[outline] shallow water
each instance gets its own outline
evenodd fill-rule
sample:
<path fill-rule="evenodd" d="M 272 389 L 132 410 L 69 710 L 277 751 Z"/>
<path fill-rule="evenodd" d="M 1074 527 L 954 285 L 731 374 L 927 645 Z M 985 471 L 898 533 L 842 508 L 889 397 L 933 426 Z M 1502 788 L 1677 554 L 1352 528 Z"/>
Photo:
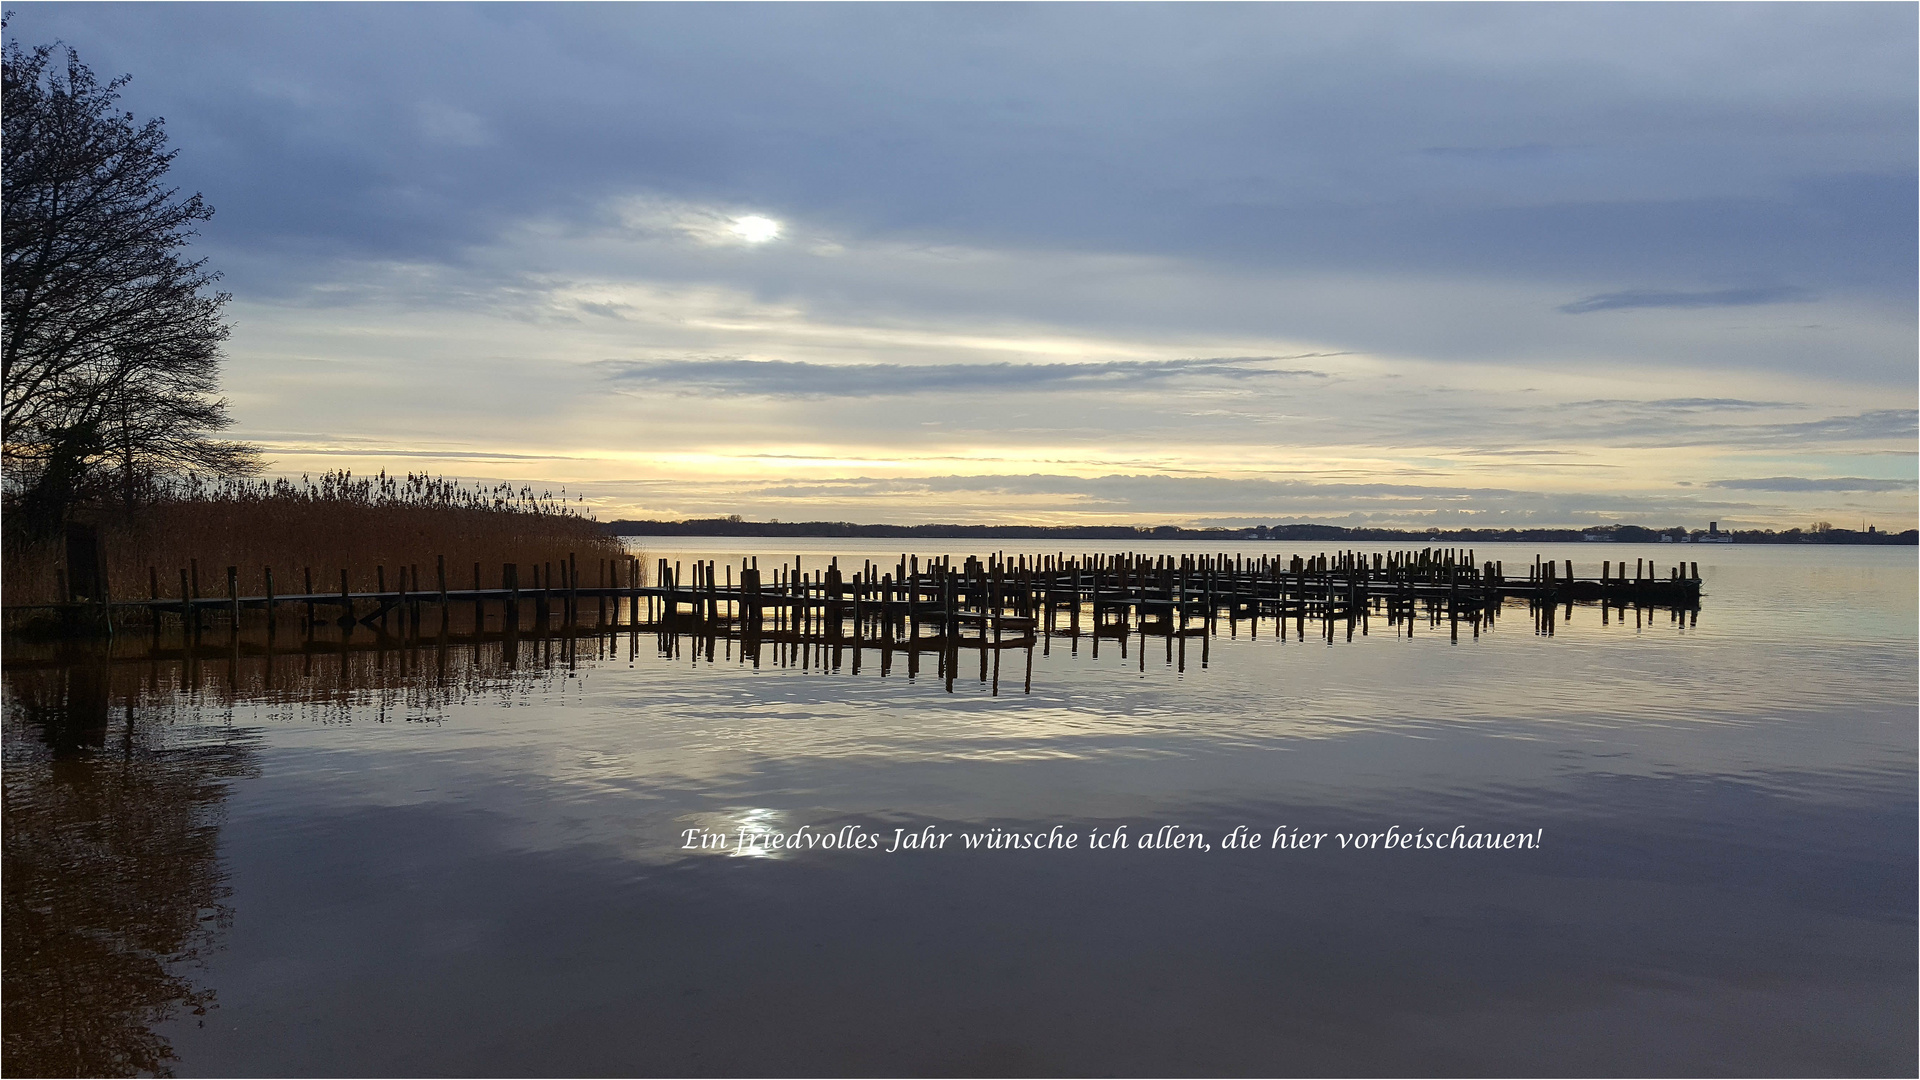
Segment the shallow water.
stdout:
<path fill-rule="evenodd" d="M 955 687 L 904 660 L 745 657 L 738 643 L 639 635 L 524 643 L 510 668 L 496 646 L 293 659 L 176 663 L 26 667 L 10 648 L 5 739 L 6 1071 L 205 1074 L 1066 1073 L 1888 1073 L 1916 1067 L 1916 574 L 1913 548 L 1483 544 L 1479 559 L 1571 558 L 1584 575 L 1604 559 L 1698 560 L 1706 592 L 1696 619 L 1574 605 L 1544 636 L 1520 603 L 1477 636 L 1426 625 L 1278 640 L 1271 619 L 1199 641 L 1057 639 L 1001 654 L 997 682 L 963 655 Z M 646 557 L 874 562 L 981 550 L 883 541 L 670 541 Z M 686 831 L 742 829 L 878 834 L 880 850 L 687 850 Z M 1455 829 L 1537 837 L 1538 847 L 1489 850 L 1342 849 L 1338 834 Z M 961 833 L 1053 828 L 1083 838 L 1075 850 L 967 851 Z M 1227 849 L 1222 836 L 1236 826 L 1325 834 L 1319 849 Z M 1162 824 L 1205 836 L 1209 850 L 1140 849 Z M 944 848 L 885 850 L 930 825 Z M 1126 849 L 1087 851 L 1084 838 L 1125 828 Z"/>

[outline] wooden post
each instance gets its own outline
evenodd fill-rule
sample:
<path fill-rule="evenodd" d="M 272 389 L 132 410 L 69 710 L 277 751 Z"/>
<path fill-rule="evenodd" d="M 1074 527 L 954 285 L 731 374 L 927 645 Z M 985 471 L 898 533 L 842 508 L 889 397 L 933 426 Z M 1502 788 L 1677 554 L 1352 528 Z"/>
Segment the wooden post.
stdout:
<path fill-rule="evenodd" d="M 535 573 L 540 576 L 536 586 L 541 590 L 536 605 L 536 618 L 540 623 L 543 634 L 551 626 L 552 565 L 550 561 L 543 564 L 535 564 Z"/>
<path fill-rule="evenodd" d="M 236 634 L 239 630 L 240 616 L 240 604 L 237 583 L 237 566 L 228 566 L 227 573 L 230 608 L 231 631 Z"/>
<path fill-rule="evenodd" d="M 193 608 L 189 583 L 189 571 L 185 568 L 180 568 L 182 630 L 186 632 L 193 621 Z"/>
<path fill-rule="evenodd" d="M 742 612 L 743 630 L 757 637 L 763 631 L 762 585 L 760 573 L 756 566 L 743 564 L 742 577 L 742 590 L 745 600 Z"/>
<path fill-rule="evenodd" d="M 949 650 L 955 648 L 959 639 L 958 608 L 959 580 L 950 570 L 944 575 L 942 595 L 944 631 L 946 638 L 946 644 Z M 950 681 L 952 664 L 950 658 L 948 665 Z"/>
<path fill-rule="evenodd" d="M 408 564 L 401 564 L 398 568 L 397 596 L 395 605 L 400 612 L 401 634 L 403 640 L 407 634 L 409 607 L 408 572 Z"/>
<path fill-rule="evenodd" d="M 610 628 L 618 629 L 620 625 L 619 619 L 621 594 L 625 589 L 630 588 L 630 582 L 623 586 L 622 581 L 622 570 L 631 570 L 631 560 L 618 560 L 608 559 L 607 564 L 607 598 Z"/>
<path fill-rule="evenodd" d="M 1070 631 L 1077 647 L 1077 639 L 1080 635 L 1081 611 L 1081 596 L 1083 581 L 1083 572 L 1080 560 L 1076 559 L 1073 564 L 1072 571 L 1070 622 Z"/>
<path fill-rule="evenodd" d="M 275 592 L 271 567 L 264 567 L 267 623 L 270 638 L 276 628 L 276 609 Z"/>

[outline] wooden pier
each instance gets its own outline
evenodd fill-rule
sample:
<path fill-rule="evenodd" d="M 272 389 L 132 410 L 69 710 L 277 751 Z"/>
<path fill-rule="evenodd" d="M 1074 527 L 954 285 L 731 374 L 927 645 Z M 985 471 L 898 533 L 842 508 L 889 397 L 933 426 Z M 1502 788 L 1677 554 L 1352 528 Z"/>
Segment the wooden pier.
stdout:
<path fill-rule="evenodd" d="M 1475 638 L 1512 604 L 1531 611 L 1535 634 L 1552 636 L 1559 607 L 1598 604 L 1605 622 L 1614 611 L 1637 622 L 1663 608 L 1674 621 L 1697 617 L 1701 581 L 1694 565 L 1602 564 L 1598 576 L 1577 577 L 1571 565 L 1539 561 L 1509 578 L 1500 561 L 1476 562 L 1471 551 L 1428 549 L 1393 553 L 1334 552 L 1308 558 L 1106 555 L 921 560 L 904 554 L 892 567 L 866 562 L 849 574 L 834 559 L 810 570 L 801 558 L 772 567 L 658 561 L 649 576 L 636 559 L 602 563 L 589 586 L 573 562 L 501 567 L 497 586 L 483 585 L 481 567 L 472 567 L 473 588 L 449 589 L 444 560 L 435 560 L 433 586 L 423 588 L 416 566 L 394 567 L 393 589 L 380 567 L 374 591 L 352 591 L 343 569 L 339 591 L 317 591 L 307 570 L 299 592 L 278 594 L 270 568 L 261 570 L 262 592 L 242 595 L 238 567 L 227 567 L 225 596 L 198 595 L 196 566 L 179 570 L 180 595 L 159 596 L 157 567 L 150 574 L 150 597 L 7 609 L 10 625 L 37 618 L 41 638 L 107 637 L 108 648 L 94 651 L 109 664 L 228 659 L 233 672 L 245 658 L 320 657 L 438 648 L 442 668 L 448 647 L 496 645 L 505 668 L 586 648 L 613 651 L 616 636 L 656 635 L 662 655 L 680 655 L 684 642 L 711 661 L 721 640 L 745 662 L 859 672 L 870 653 L 877 673 L 935 674 L 952 691 L 966 649 L 978 652 L 978 678 L 999 694 L 1002 652 L 1024 649 L 1024 685 L 1030 690 L 1034 650 L 1062 638 L 1099 656 L 1103 639 L 1127 656 L 1132 637 L 1145 671 L 1148 638 L 1165 639 L 1168 661 L 1185 670 L 1190 638 L 1204 668 L 1213 634 L 1334 639 L 1366 635 L 1377 618 L 1394 632 L 1412 635 L 1421 624 L 1458 642 L 1464 629 Z M 7 668 L 59 666 L 73 649 L 22 649 L 9 649 Z M 224 628 L 223 644 L 204 640 Z"/>
<path fill-rule="evenodd" d="M 444 560 L 436 560 L 433 583 L 423 586 L 418 565 L 396 567 L 392 589 L 382 566 L 373 591 L 353 591 L 342 568 L 337 591 L 318 588 L 308 568 L 297 591 L 278 593 L 271 568 L 262 568 L 261 591 L 242 595 L 238 567 L 227 567 L 224 595 L 202 595 L 196 567 L 180 568 L 177 594 L 163 596 L 158 568 L 149 571 L 150 596 L 6 609 L 11 623 L 39 611 L 79 627 L 177 620 L 197 633 L 211 619 L 237 627 L 245 611 L 263 611 L 269 629 L 288 619 L 310 631 L 323 622 L 380 629 L 396 618 L 418 625 L 424 613 L 470 609 L 475 630 L 667 624 L 688 619 L 746 635 L 791 633 L 852 642 L 978 646 L 1036 634 L 1187 633 L 1268 621 L 1325 624 L 1379 616 L 1395 621 L 1420 609 L 1470 621 L 1516 597 L 1538 607 L 1579 601 L 1614 607 L 1696 609 L 1701 585 L 1696 564 L 1602 563 L 1596 576 L 1576 576 L 1572 563 L 1539 560 L 1510 576 L 1500 561 L 1477 561 L 1471 550 L 1431 548 L 1389 553 L 1336 552 L 1290 559 L 1220 555 L 1051 555 L 927 560 L 904 554 L 892 567 L 868 562 L 849 573 L 835 559 L 809 570 L 801 557 L 765 570 L 752 558 L 739 565 L 658 562 L 649 582 L 638 559 L 602 561 L 593 584 L 583 582 L 576 563 L 501 566 L 496 585 L 483 585 L 481 566 L 472 566 L 472 588 L 451 588 Z"/>

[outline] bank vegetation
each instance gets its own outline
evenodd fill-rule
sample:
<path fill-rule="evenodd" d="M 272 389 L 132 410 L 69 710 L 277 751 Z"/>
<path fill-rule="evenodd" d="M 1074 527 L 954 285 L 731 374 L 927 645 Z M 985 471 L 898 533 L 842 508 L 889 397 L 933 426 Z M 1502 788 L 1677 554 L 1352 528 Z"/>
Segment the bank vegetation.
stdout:
<path fill-rule="evenodd" d="M 583 585 L 597 580 L 600 561 L 625 559 L 623 543 L 566 497 L 510 485 L 480 486 L 424 475 L 356 477 L 341 471 L 299 480 L 210 479 L 191 474 L 157 484 L 132 503 L 111 500 L 72 509 L 73 528 L 56 535 L 9 533 L 1 569 L 7 606 L 63 601 L 74 537 L 92 533 L 109 598 L 179 597 L 181 571 L 198 574 L 200 596 L 226 595 L 226 567 L 236 567 L 243 595 L 262 593 L 265 569 L 272 567 L 279 596 L 303 591 L 309 571 L 319 591 L 338 591 L 343 569 L 354 591 L 372 590 L 382 577 L 396 589 L 401 567 L 418 567 L 422 587 L 434 588 L 437 559 L 445 558 L 450 588 L 469 588 L 478 563 L 487 588 L 498 585 L 503 564 L 542 566 L 575 557 Z"/>

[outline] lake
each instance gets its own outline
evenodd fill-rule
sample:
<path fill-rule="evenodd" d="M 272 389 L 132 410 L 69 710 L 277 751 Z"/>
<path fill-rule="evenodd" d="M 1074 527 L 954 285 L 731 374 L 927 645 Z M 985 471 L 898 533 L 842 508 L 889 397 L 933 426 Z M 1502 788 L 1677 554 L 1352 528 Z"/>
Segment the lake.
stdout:
<path fill-rule="evenodd" d="M 740 642 L 641 633 L 523 641 L 509 663 L 499 645 L 232 659 L 219 630 L 195 659 L 56 664 L 10 646 L 5 687 L 5 1040 L 7 1073 L 216 1075 L 999 1074 L 1906 1074 L 1916 1069 L 1916 600 L 1913 548 L 1578 544 L 1476 546 L 1481 560 L 1572 559 L 1583 576 L 1605 559 L 1697 560 L 1705 589 L 1698 614 L 1563 607 L 1547 635 L 1517 600 L 1475 635 L 1374 619 L 1363 633 L 1278 637 L 1271 619 L 1197 639 L 1051 639 L 1000 653 L 986 680 L 965 656 L 951 688 L 924 665 L 747 653 Z M 651 539 L 645 558 L 826 562 L 987 553 L 952 541 Z M 1141 553 L 1317 553 L 1324 545 L 1127 544 Z M 967 846 L 995 829 L 1040 846 Z"/>

